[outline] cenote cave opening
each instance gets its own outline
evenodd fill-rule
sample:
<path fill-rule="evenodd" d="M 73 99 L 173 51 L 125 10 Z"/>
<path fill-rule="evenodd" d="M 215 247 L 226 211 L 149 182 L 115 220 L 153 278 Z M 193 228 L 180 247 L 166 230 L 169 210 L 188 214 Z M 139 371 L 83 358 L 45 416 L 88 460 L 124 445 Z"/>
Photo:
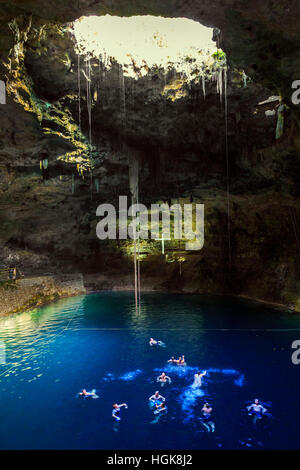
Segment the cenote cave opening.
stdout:
<path fill-rule="evenodd" d="M 300 415 L 296 386 L 299 363 L 300 257 L 299 193 L 300 109 L 291 98 L 298 75 L 300 40 L 297 27 L 283 28 L 281 19 L 292 21 L 283 6 L 267 14 L 268 7 L 240 5 L 238 11 L 226 1 L 199 2 L 119 2 L 58 1 L 55 5 L 38 0 L 20 8 L 15 1 L 0 18 L 1 59 L 0 64 L 0 203 L 0 331 L 1 449 L 76 449 L 159 450 L 298 449 L 297 425 Z"/>

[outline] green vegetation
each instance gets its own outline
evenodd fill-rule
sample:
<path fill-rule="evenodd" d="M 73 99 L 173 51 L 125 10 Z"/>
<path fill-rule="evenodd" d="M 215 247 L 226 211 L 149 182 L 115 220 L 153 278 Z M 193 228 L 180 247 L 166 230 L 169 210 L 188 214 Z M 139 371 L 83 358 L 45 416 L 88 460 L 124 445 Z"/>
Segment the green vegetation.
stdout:
<path fill-rule="evenodd" d="M 34 92 L 32 79 L 28 74 L 24 62 L 25 55 L 24 50 L 24 45 L 27 35 L 26 28 L 15 19 L 10 24 L 10 28 L 14 36 L 15 44 L 5 65 L 8 71 L 7 89 L 7 93 L 12 96 L 14 100 L 22 106 L 25 111 L 35 114 L 37 119 L 40 124 L 42 132 L 46 135 L 55 135 L 69 143 L 74 149 L 59 156 L 58 159 L 69 163 L 76 163 L 79 165 L 81 174 L 93 167 L 93 163 L 98 157 L 95 147 L 91 147 L 81 130 L 74 120 L 69 109 L 59 102 L 52 104 L 37 97 Z M 43 47 L 41 44 L 41 39 L 47 39 L 47 32 L 44 25 L 43 27 L 35 30 L 35 38 L 37 49 L 41 54 Z M 63 33 L 58 25 L 51 25 L 64 41 Z M 65 58 L 69 66 L 70 58 Z"/>
<path fill-rule="evenodd" d="M 226 60 L 226 56 L 225 52 L 221 49 L 218 49 L 217 51 L 212 54 L 212 57 L 217 61 L 222 61 Z"/>

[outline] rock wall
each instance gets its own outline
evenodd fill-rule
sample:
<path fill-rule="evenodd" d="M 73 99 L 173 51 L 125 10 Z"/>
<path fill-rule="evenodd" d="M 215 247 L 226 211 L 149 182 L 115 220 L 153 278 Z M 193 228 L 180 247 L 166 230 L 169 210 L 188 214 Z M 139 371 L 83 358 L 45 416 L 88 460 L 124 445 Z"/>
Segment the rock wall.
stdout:
<path fill-rule="evenodd" d="M 52 276 L 46 276 L 27 278 L 11 281 L 2 282 L 0 289 L 0 317 L 7 314 L 20 312 L 32 308 L 39 306 L 62 297 L 77 295 L 85 293 L 85 288 L 83 282 L 83 276 L 79 274 L 72 275 Z"/>
<path fill-rule="evenodd" d="M 277 265 L 273 266 L 255 264 L 255 259 L 245 260 L 246 264 L 241 263 L 231 271 L 221 268 L 218 262 L 212 258 L 209 260 L 201 253 L 187 254 L 181 264 L 169 255 L 167 259 L 160 255 L 153 255 L 141 263 L 141 292 L 161 292 L 217 296 L 221 295 L 232 297 L 246 298 L 251 301 L 263 303 L 296 313 L 300 313 L 300 289 L 295 270 L 294 260 L 287 258 Z M 134 291 L 134 279 L 133 266 L 128 265 L 126 269 L 106 268 L 105 272 L 84 275 L 84 282 L 87 292 L 98 291 Z M 250 263 L 252 268 L 246 265 Z"/>
<path fill-rule="evenodd" d="M 7 86 L 7 104 L 0 107 L 0 266 L 17 266 L 26 275 L 26 281 L 1 287 L 1 314 L 34 306 L 61 295 L 71 295 L 81 292 L 82 286 L 74 293 L 71 286 L 62 288 L 52 273 L 90 273 L 86 278 L 88 289 L 132 289 L 132 251 L 119 242 L 100 243 L 95 234 L 97 205 L 107 202 L 117 205 L 119 195 L 129 194 L 128 170 L 129 156 L 134 152 L 140 156 L 140 202 L 147 204 L 181 198 L 205 203 L 205 246 L 198 257 L 188 253 L 178 276 L 178 249 L 168 248 L 168 256 L 176 259 L 172 263 L 161 258 L 160 245 L 145 247 L 150 255 L 142 266 L 142 285 L 144 289 L 245 296 L 286 305 L 299 310 L 300 294 L 300 253 L 299 106 L 293 106 L 290 99 L 292 81 L 299 79 L 299 41 L 300 2 L 287 0 L 227 0 L 163 1 L 153 0 L 119 1 L 105 0 L 101 2 L 61 0 L 56 2 L 12 0 L 8 2 L 0 1 L 0 74 Z M 82 113 L 80 130 L 78 124 L 77 58 L 65 26 L 67 22 L 88 14 L 113 14 L 117 15 L 154 14 L 189 17 L 220 29 L 219 45 L 226 53 L 229 62 L 227 123 L 214 85 L 207 84 L 205 100 L 200 85 L 193 85 L 187 94 L 174 101 L 164 93 L 164 78 L 169 90 L 182 91 L 174 85 L 180 82 L 175 74 L 163 78 L 157 70 L 136 82 L 125 79 L 126 127 L 120 102 L 119 69 L 118 64 L 108 73 L 102 74 L 101 64 L 92 63 L 92 141 L 98 152 L 93 156 L 93 172 L 79 173 L 74 152 L 91 153 L 87 144 L 88 116 L 86 99 L 82 96 Z M 270 95 L 281 95 L 285 106 L 283 136 L 275 139 L 277 101 L 262 105 Z M 30 284 L 30 277 L 52 272 L 46 283 Z M 40 170 L 40 160 L 50 161 L 46 174 Z M 244 87 L 242 69 L 249 76 L 249 83 Z M 70 161 L 58 160 L 59 155 L 71 154 Z M 231 245 L 229 249 L 227 230 L 229 224 Z M 229 191 L 229 211 L 227 205 L 227 183 Z"/>

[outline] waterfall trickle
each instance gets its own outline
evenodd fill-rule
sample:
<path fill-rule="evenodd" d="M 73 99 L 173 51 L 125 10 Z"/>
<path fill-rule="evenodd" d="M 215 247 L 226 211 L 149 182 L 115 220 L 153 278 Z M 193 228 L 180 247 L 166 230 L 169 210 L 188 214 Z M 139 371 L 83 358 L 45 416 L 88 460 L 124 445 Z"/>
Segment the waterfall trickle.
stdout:
<path fill-rule="evenodd" d="M 206 98 L 206 94 L 205 81 L 205 76 L 203 73 L 202 78 L 202 88 L 204 99 Z"/>
<path fill-rule="evenodd" d="M 138 300 L 138 313 L 140 313 L 141 303 L 141 285 L 140 266 L 140 240 L 138 235 L 137 250 L 138 257 L 137 260 L 137 282 Z M 139 201 L 138 194 L 137 192 L 137 205 L 139 205 Z"/>
<path fill-rule="evenodd" d="M 222 106 L 223 98 L 223 68 L 221 67 L 218 72 L 217 75 L 217 92 L 219 93 L 220 97 L 220 102 Z"/>
<path fill-rule="evenodd" d="M 226 168 L 226 183 L 227 205 L 227 227 L 228 249 L 228 258 L 229 268 L 231 268 L 231 239 L 230 216 L 230 187 L 229 178 L 230 174 L 229 167 L 229 157 L 228 134 L 228 89 L 227 64 L 226 57 L 224 54 L 220 56 L 221 60 L 218 65 L 218 69 L 213 73 L 213 78 L 216 82 L 217 88 L 217 92 L 220 96 L 221 109 L 223 105 L 223 95 L 224 97 L 224 108 L 225 130 L 225 146 Z"/>
<path fill-rule="evenodd" d="M 125 84 L 123 67 L 124 66 L 120 65 L 119 70 L 119 82 L 120 102 L 120 108 L 121 122 L 122 136 L 124 137 L 126 129 L 126 101 L 125 88 Z"/>
<path fill-rule="evenodd" d="M 90 169 L 89 167 L 90 175 L 90 191 L 91 201 L 93 197 L 93 183 L 92 162 L 91 158 L 92 146 L 92 98 L 93 100 L 91 89 L 91 57 L 87 55 L 86 62 L 86 72 L 85 74 L 83 70 L 83 73 L 86 79 L 86 97 L 88 117 L 89 132 L 88 133 L 89 146 L 90 158 Z"/>
<path fill-rule="evenodd" d="M 77 67 L 78 75 L 78 113 L 79 127 L 81 130 L 81 85 L 80 68 L 80 54 L 78 54 L 78 69 Z"/>
<path fill-rule="evenodd" d="M 229 190 L 230 192 L 229 179 L 229 160 L 228 137 L 228 93 L 227 72 L 227 68 L 224 68 L 224 91 L 225 113 L 225 142 L 226 164 L 226 178 L 227 200 L 227 221 L 228 243 L 228 252 L 229 266 L 231 269 L 231 244 L 230 221 L 230 195 Z"/>
<path fill-rule="evenodd" d="M 140 312 L 141 287 L 140 286 L 140 257 L 139 232 L 137 233 L 136 219 L 133 225 L 134 253 L 134 272 L 135 294 L 135 299 L 136 313 L 139 314 Z M 138 195 L 139 191 L 139 159 L 135 156 L 129 156 L 129 182 L 130 190 L 132 197 L 132 205 L 136 205 L 137 208 L 139 199 Z"/>
<path fill-rule="evenodd" d="M 278 108 L 277 113 L 277 118 L 276 133 L 276 137 L 275 135 L 276 140 L 280 139 L 282 137 L 284 130 L 284 113 L 286 105 L 281 102 L 281 103 Z"/>
<path fill-rule="evenodd" d="M 89 56 L 86 60 L 86 78 L 87 98 L 87 109 L 88 113 L 89 131 L 89 144 L 91 148 L 92 142 L 92 106 L 91 85 L 91 65 L 90 58 Z"/>

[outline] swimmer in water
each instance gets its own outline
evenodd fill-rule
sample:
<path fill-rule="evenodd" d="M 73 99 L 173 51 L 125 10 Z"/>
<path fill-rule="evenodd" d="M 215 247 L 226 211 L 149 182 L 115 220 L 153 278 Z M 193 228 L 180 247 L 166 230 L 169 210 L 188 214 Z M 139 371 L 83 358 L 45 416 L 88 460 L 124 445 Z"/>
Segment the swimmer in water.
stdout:
<path fill-rule="evenodd" d="M 154 402 L 160 401 L 165 402 L 165 398 L 159 394 L 159 391 L 156 391 L 155 394 L 150 397 L 149 400 L 150 401 L 156 403 Z"/>
<path fill-rule="evenodd" d="M 215 425 L 212 419 L 212 407 L 207 403 L 205 403 L 202 409 L 202 413 L 203 415 L 202 419 L 202 423 L 209 433 L 210 432 L 214 432 L 215 428 Z"/>
<path fill-rule="evenodd" d="M 173 355 L 170 360 L 169 358 L 168 362 L 167 360 L 168 363 L 177 364 L 178 362 L 179 361 L 175 359 Z"/>
<path fill-rule="evenodd" d="M 256 399 L 255 398 L 254 403 L 247 407 L 248 412 L 249 416 L 252 416 L 254 424 L 256 424 L 257 421 L 262 419 L 264 414 L 268 411 L 260 404 L 258 399 Z"/>
<path fill-rule="evenodd" d="M 186 365 L 185 361 L 185 357 L 183 354 L 182 357 L 181 356 L 178 360 L 178 365 Z"/>
<path fill-rule="evenodd" d="M 152 339 L 154 338 L 150 338 L 149 343 L 150 346 L 156 345 L 161 346 L 165 346 L 165 343 L 162 343 L 164 342 L 157 340 Z"/>
<path fill-rule="evenodd" d="M 171 382 L 171 378 L 166 375 L 164 371 L 160 376 L 157 377 L 157 382 L 160 382 L 161 384 L 161 386 L 164 386 L 168 381 L 169 385 Z"/>
<path fill-rule="evenodd" d="M 172 358 L 167 361 L 172 364 L 182 365 L 186 365 L 185 360 L 184 354 L 183 356 L 180 356 L 178 360 L 174 358 L 174 356 L 170 357 Z"/>
<path fill-rule="evenodd" d="M 87 397 L 98 398 L 98 396 L 96 394 L 96 390 L 94 389 L 90 392 L 86 392 L 88 391 L 84 388 L 81 392 L 78 393 L 79 396 Z"/>
<path fill-rule="evenodd" d="M 163 411 L 166 411 L 166 406 L 164 402 L 160 404 L 158 404 L 160 405 L 156 404 L 156 411 L 155 409 L 154 413 L 157 414 Z"/>
<path fill-rule="evenodd" d="M 126 403 L 120 404 L 115 404 L 117 403 L 113 404 L 112 417 L 116 419 L 116 421 L 120 421 L 121 419 L 120 415 L 121 411 L 121 408 L 124 407 L 127 409 L 128 407 Z"/>
<path fill-rule="evenodd" d="M 201 387 L 202 385 L 202 377 L 206 375 L 207 373 L 207 371 L 205 371 L 201 373 L 200 372 L 199 370 L 194 376 L 194 381 L 193 385 L 194 387 L 198 386 L 196 387 Z"/>
<path fill-rule="evenodd" d="M 167 407 L 164 402 L 163 403 L 157 404 L 156 403 L 155 408 L 153 411 L 153 415 L 155 416 L 153 420 L 152 422 L 151 420 L 151 424 L 156 424 L 158 423 L 160 419 L 164 414 L 163 412 L 167 412 Z"/>

